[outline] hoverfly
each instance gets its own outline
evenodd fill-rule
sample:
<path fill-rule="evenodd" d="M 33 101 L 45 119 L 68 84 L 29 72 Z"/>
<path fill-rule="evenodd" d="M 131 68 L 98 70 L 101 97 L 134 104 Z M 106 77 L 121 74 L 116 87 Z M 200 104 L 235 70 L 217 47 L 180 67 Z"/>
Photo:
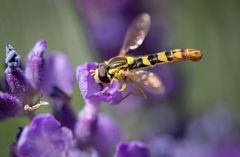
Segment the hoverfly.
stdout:
<path fill-rule="evenodd" d="M 110 83 L 110 87 L 114 82 L 118 82 L 122 81 L 121 87 L 119 88 L 119 92 L 124 91 L 129 83 L 133 84 L 136 89 L 137 89 L 138 93 L 129 92 L 125 95 L 123 99 L 124 99 L 130 95 L 137 95 L 146 98 L 146 96 L 142 88 L 153 93 L 158 94 L 164 92 L 164 86 L 159 78 L 155 74 L 151 72 L 145 71 L 146 68 L 155 66 L 155 65 L 183 60 L 188 60 L 197 61 L 201 59 L 202 55 L 200 51 L 195 49 L 175 49 L 167 51 L 164 51 L 148 55 L 136 57 L 128 56 L 127 53 L 130 50 L 135 50 L 143 43 L 144 39 L 148 32 L 150 25 L 151 21 L 151 17 L 147 13 L 143 13 L 136 18 L 129 27 L 127 32 L 121 49 L 119 55 L 106 61 L 99 63 L 97 69 L 90 71 L 96 83 L 99 83 L 103 88 L 106 84 Z M 105 86 L 102 91 L 104 94 L 109 87 Z"/>

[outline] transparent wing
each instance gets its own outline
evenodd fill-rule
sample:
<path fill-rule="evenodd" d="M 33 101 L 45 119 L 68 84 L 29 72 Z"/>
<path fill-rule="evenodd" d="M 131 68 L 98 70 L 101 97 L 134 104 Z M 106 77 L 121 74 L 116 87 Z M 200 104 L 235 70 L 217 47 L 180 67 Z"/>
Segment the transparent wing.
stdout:
<path fill-rule="evenodd" d="M 143 88 L 149 92 L 156 94 L 162 94 L 165 90 L 165 88 L 163 84 L 159 78 L 154 73 L 146 71 L 140 70 L 139 71 L 133 72 L 129 72 L 125 75 L 128 77 L 133 81 Z"/>
<path fill-rule="evenodd" d="M 133 21 L 133 22 L 129 27 L 123 43 L 122 47 L 120 51 L 119 56 L 124 56 L 129 50 L 133 50 L 137 48 L 141 45 L 144 40 L 145 37 L 148 32 L 150 26 L 151 20 L 150 14 L 144 13 L 140 15 Z"/>

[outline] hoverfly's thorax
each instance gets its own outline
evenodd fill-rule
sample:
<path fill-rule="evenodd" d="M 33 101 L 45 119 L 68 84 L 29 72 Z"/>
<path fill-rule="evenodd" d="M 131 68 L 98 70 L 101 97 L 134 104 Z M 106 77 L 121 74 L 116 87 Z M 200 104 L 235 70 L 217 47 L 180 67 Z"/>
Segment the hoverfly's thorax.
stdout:
<path fill-rule="evenodd" d="M 117 73 L 122 69 L 126 69 L 128 66 L 127 58 L 125 57 L 124 57 L 119 56 L 115 57 L 111 59 L 106 63 L 108 67 L 108 73 L 109 75 L 113 76 Z"/>
<path fill-rule="evenodd" d="M 127 58 L 126 57 L 122 57 L 118 56 L 119 57 L 115 57 L 109 60 L 108 63 L 108 67 L 109 69 L 120 68 L 126 66 L 127 66 L 128 62 L 127 63 Z"/>

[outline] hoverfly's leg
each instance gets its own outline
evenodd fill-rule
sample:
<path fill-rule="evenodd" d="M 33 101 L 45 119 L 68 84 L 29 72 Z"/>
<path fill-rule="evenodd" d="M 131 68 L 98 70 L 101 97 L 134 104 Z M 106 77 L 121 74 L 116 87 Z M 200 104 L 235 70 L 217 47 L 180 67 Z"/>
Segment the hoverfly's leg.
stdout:
<path fill-rule="evenodd" d="M 110 83 L 110 87 L 114 82 L 115 81 L 116 82 L 120 82 L 120 81 L 117 77 L 113 77 Z"/>
<path fill-rule="evenodd" d="M 122 84 L 120 89 L 117 91 L 121 92 L 124 91 L 127 87 L 129 81 L 128 80 L 126 77 L 124 77 L 124 80 Z M 125 73 L 127 73 L 123 70 L 120 70 L 118 73 L 119 77 L 121 77 L 126 76 Z"/>
<path fill-rule="evenodd" d="M 130 82 L 131 83 L 133 84 L 135 88 L 138 92 L 138 94 L 132 93 L 134 94 L 129 94 L 132 95 L 133 95 L 141 97 L 145 99 L 147 99 L 147 95 L 146 97 L 144 90 L 134 81 L 130 78 L 128 78 L 126 83 Z M 123 76 L 128 76 L 129 75 L 128 71 L 121 70 L 120 72 L 119 70 L 119 74 Z"/>
<path fill-rule="evenodd" d="M 104 89 L 100 92 L 105 93 L 107 91 L 114 82 L 119 82 L 121 80 L 117 79 L 119 78 L 113 77 L 110 83 L 110 84 L 109 88 L 108 86 L 104 87 Z"/>
<path fill-rule="evenodd" d="M 94 69 L 90 70 L 91 76 L 94 76 L 95 75 L 95 71 L 97 70 L 92 70 Z"/>
<path fill-rule="evenodd" d="M 138 92 L 137 96 L 138 94 L 138 96 L 144 98 L 142 99 L 147 99 L 147 95 L 146 97 L 144 90 L 135 82 L 130 79 L 129 79 L 132 84 L 133 84 L 135 88 Z"/>
<path fill-rule="evenodd" d="M 122 98 L 120 102 L 121 102 L 127 98 L 128 97 L 132 95 L 135 96 L 139 96 L 140 98 L 140 95 L 132 92 L 131 90 L 130 92 L 129 92 Z"/>
<path fill-rule="evenodd" d="M 106 87 L 103 88 L 103 90 L 101 90 L 102 95 L 103 94 L 110 88 L 106 86 Z"/>
<path fill-rule="evenodd" d="M 136 83 L 133 81 L 129 79 L 130 80 L 126 80 L 126 86 L 128 82 L 131 82 L 134 86 L 138 92 L 139 93 L 135 93 L 131 91 L 126 94 L 122 99 L 121 102 L 129 96 L 134 95 L 132 96 L 137 96 L 142 98 L 147 99 L 147 97 L 144 92 L 142 88 Z"/>
<path fill-rule="evenodd" d="M 120 89 L 117 90 L 120 92 L 124 91 L 127 87 L 128 83 L 127 85 L 128 82 L 126 78 L 125 78 L 122 84 Z"/>

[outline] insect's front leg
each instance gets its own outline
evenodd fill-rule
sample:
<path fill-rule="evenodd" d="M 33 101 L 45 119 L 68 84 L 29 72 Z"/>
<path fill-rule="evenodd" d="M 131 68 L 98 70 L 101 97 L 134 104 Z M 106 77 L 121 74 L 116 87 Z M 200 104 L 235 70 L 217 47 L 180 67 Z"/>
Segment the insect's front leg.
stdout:
<path fill-rule="evenodd" d="M 130 79 L 131 82 L 137 90 L 138 92 L 137 96 L 138 94 L 138 96 L 144 98 L 142 99 L 147 99 L 147 97 L 143 89 L 135 82 L 131 80 Z"/>
<path fill-rule="evenodd" d="M 94 76 L 95 75 L 95 71 L 97 70 L 92 70 L 94 69 L 90 70 L 91 76 Z"/>
<path fill-rule="evenodd" d="M 128 93 L 124 95 L 120 102 L 121 102 L 127 98 L 132 95 L 132 96 L 136 96 L 140 97 L 144 99 L 147 99 L 147 97 L 144 92 L 142 88 L 136 83 L 130 79 L 126 79 L 128 78 L 124 79 L 126 80 L 126 84 L 127 86 L 127 83 L 132 83 L 133 84 L 137 91 L 137 93 L 135 93 L 131 91 L 127 92 Z M 122 85 L 122 87 L 125 86 L 125 85 Z"/>
<path fill-rule="evenodd" d="M 125 90 L 127 88 L 128 82 L 126 78 L 124 78 L 124 80 L 122 84 L 120 89 L 117 90 L 120 92 L 121 92 Z"/>
<path fill-rule="evenodd" d="M 115 82 L 119 82 L 121 80 L 117 79 L 119 78 L 113 77 L 110 83 L 110 86 L 105 86 L 101 92 L 104 93 L 109 89 L 114 82 L 115 80 Z"/>
<path fill-rule="evenodd" d="M 114 82 L 115 81 L 116 82 L 120 82 L 120 81 L 117 77 L 113 77 L 110 83 L 110 87 Z"/>
<path fill-rule="evenodd" d="M 130 83 L 133 84 L 133 85 L 137 91 L 137 93 L 135 93 L 131 91 L 126 94 L 121 101 L 122 101 L 127 98 L 127 97 L 131 95 L 140 97 L 144 99 L 147 99 L 147 96 L 146 96 L 144 91 L 137 83 L 130 79 L 125 79 L 127 80 L 126 83 Z"/>
<path fill-rule="evenodd" d="M 125 70 L 121 70 L 115 75 L 119 78 L 123 78 L 123 82 L 119 90 L 117 91 L 121 92 L 124 91 L 127 87 L 128 83 L 128 79 L 127 79 L 125 74 Z"/>

